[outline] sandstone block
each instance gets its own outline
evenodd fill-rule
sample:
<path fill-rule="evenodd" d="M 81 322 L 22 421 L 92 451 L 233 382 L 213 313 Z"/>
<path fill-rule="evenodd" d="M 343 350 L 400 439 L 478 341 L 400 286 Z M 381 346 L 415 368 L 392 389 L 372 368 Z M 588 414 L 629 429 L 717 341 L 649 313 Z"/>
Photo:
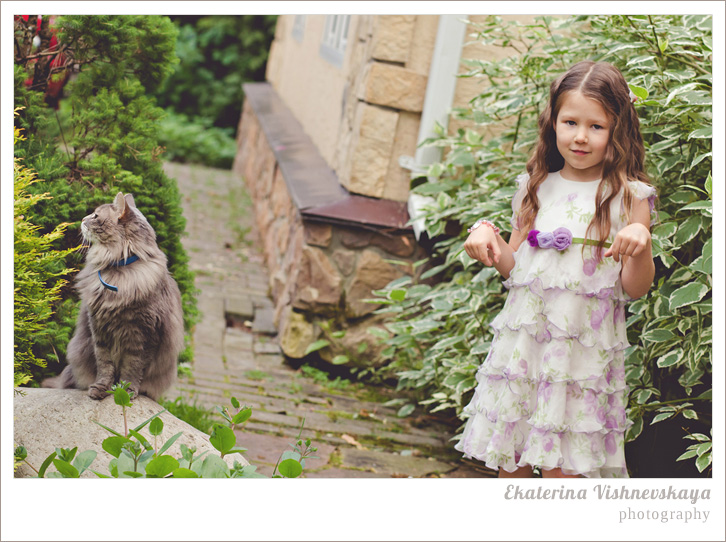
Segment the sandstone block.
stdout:
<path fill-rule="evenodd" d="M 114 458 L 102 449 L 101 444 L 111 434 L 93 421 L 99 422 L 123 434 L 124 426 L 122 410 L 111 397 L 98 401 L 89 398 L 86 391 L 77 390 L 34 388 L 23 388 L 24 396 L 14 396 L 14 440 L 16 444 L 25 446 L 28 451 L 27 461 L 38 469 L 47 456 L 57 448 L 72 448 L 77 446 L 79 453 L 86 450 L 94 450 L 98 454 L 89 468 L 103 474 L 109 474 L 108 463 Z M 181 431 L 183 433 L 165 453 L 181 459 L 180 445 L 195 446 L 198 454 L 206 452 L 218 454 L 210 443 L 207 435 L 167 412 L 160 415 L 164 425 L 161 437 L 164 441 Z M 129 429 L 135 427 L 155 414 L 164 410 L 162 406 L 145 396 L 133 401 L 133 406 L 126 409 Z M 16 478 L 34 476 L 34 472 L 26 466 L 21 466 L 15 474 Z M 235 459 L 244 465 L 250 464 L 239 454 L 233 454 L 224 458 L 231 467 Z M 152 442 L 154 437 L 148 433 L 148 424 L 140 433 Z M 90 470 L 86 470 L 81 477 L 97 478 Z"/>
<path fill-rule="evenodd" d="M 352 281 L 346 290 L 346 315 L 350 317 L 359 317 L 370 313 L 377 309 L 379 305 L 363 302 L 364 299 L 374 299 L 373 290 L 381 289 L 393 280 L 404 274 L 387 262 L 376 252 L 366 249 L 360 256 Z"/>
<path fill-rule="evenodd" d="M 387 173 L 395 136 L 395 131 L 398 120 L 398 112 L 385 109 L 365 103 L 361 103 L 358 108 L 354 129 L 359 135 L 351 159 L 350 173 L 347 188 L 352 192 L 373 197 L 382 197 L 385 187 Z"/>
<path fill-rule="evenodd" d="M 329 224 L 322 224 L 310 222 L 304 222 L 305 242 L 309 245 L 313 245 L 325 248 L 329 246 L 332 239 L 332 226 Z"/>
<path fill-rule="evenodd" d="M 281 171 L 278 166 L 275 171 L 270 198 L 271 200 L 272 210 L 275 217 L 282 217 L 289 214 L 292 203 L 284 178 Z"/>
<path fill-rule="evenodd" d="M 293 311 L 291 307 L 287 307 L 282 313 L 280 320 L 280 333 L 279 337 L 281 349 L 286 356 L 298 359 L 304 357 L 306 349 L 314 341 L 313 328 L 312 323 L 308 322 L 303 314 Z"/>
<path fill-rule="evenodd" d="M 412 70 L 403 67 L 377 62 L 372 62 L 367 67 L 364 86 L 364 100 L 369 103 L 417 113 L 422 111 L 426 91 L 427 77 Z"/>
<path fill-rule="evenodd" d="M 315 247 L 305 246 L 302 251 L 302 257 L 296 283 L 296 287 L 293 299 L 293 307 L 316 312 L 323 312 L 327 309 L 334 309 L 338 307 L 342 291 L 342 279 L 333 265 L 323 251 Z"/>
<path fill-rule="evenodd" d="M 411 49 L 413 33 L 416 17 L 415 15 L 378 15 L 376 19 L 374 34 L 372 57 L 379 60 L 394 62 L 407 63 Z"/>
<path fill-rule="evenodd" d="M 343 249 L 337 249 L 332 253 L 332 258 L 338 268 L 344 276 L 349 276 L 353 271 L 355 263 L 355 252 Z"/>

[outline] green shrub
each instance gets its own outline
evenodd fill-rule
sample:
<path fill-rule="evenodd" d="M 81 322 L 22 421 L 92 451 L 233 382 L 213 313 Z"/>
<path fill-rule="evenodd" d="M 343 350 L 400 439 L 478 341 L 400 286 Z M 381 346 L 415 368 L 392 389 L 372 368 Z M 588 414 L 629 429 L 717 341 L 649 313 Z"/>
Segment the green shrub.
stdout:
<path fill-rule="evenodd" d="M 711 464 L 710 439 L 699 432 L 710 428 L 712 359 L 711 282 L 712 227 L 711 222 L 711 21 L 709 16 L 581 16 L 558 20 L 542 16 L 532 25 L 491 17 L 478 29 L 480 42 L 511 49 L 502 61 L 468 60 L 470 72 L 463 76 L 480 78 L 487 87 L 466 107 L 456 111 L 456 116 L 479 125 L 448 136 L 442 132 L 429 144 L 451 148 L 443 162 L 432 165 L 412 192 L 433 198 L 424 213 L 427 234 L 436 241 L 427 269 L 418 279 L 400 278 L 378 293 L 387 305 L 380 312 L 392 312 L 385 355 L 391 362 L 385 370 L 397 372 L 400 388 L 418 390 L 420 402 L 435 411 L 451 409 L 458 414 L 470 398 L 476 383 L 474 375 L 489 350 L 492 335 L 487 324 L 500 310 L 506 296 L 498 273 L 471 260 L 463 250 L 467 226 L 483 215 L 508 231 L 515 177 L 522 173 L 537 136 L 537 118 L 548 97 L 549 83 L 575 62 L 586 59 L 610 61 L 619 68 L 640 100 L 637 104 L 646 149 L 646 168 L 659 193 L 659 223 L 652 232 L 656 271 L 655 284 L 648 295 L 630 304 L 627 324 L 630 347 L 626 352 L 627 383 L 631 387 L 629 418 L 634 422 L 626 438 L 632 442 L 641 435 L 657 433 L 658 422 L 678 416 L 677 442 L 659 443 L 659 454 L 668 458 L 671 473 L 680 450 L 690 443 L 680 440 L 696 429 L 702 449 L 696 465 L 700 473 Z M 689 451 L 680 458 L 697 456 Z"/>
<path fill-rule="evenodd" d="M 71 224 L 55 247 L 64 250 L 76 246 L 80 239 L 77 227 L 79 221 L 101 203 L 109 203 L 117 192 L 131 193 L 157 234 L 157 242 L 167 256 L 170 270 L 179 285 L 183 301 L 186 329 L 190 330 L 197 318 L 194 277 L 188 266 L 188 257 L 181 243 L 185 227 L 178 187 L 163 171 L 158 140 L 159 121 L 163 114 L 150 96 L 173 69 L 176 30 L 168 18 L 156 16 L 72 16 L 57 17 L 58 37 L 71 64 L 79 67 L 67 86 L 57 120 L 53 110 L 44 105 L 42 97 L 49 81 L 36 79 L 30 89 L 23 82 L 35 72 L 28 61 L 31 49 L 22 19 L 16 21 L 15 105 L 23 108 L 15 125 L 24 128 L 27 139 L 16 144 L 14 154 L 43 179 L 29 188 L 32 193 L 50 193 L 53 198 L 39 201 L 36 210 L 37 224 L 43 232 L 51 231 L 60 223 Z M 78 301 L 69 287 L 61 292 L 62 308 L 50 324 L 58 337 L 69 338 Z M 46 359 L 62 360 L 67 342 L 50 349 L 40 341 L 36 347 Z M 67 259 L 67 266 L 80 266 L 79 255 Z M 47 43 L 50 25 L 44 25 L 41 43 Z M 179 359 L 188 360 L 192 351 L 188 348 Z"/>
<path fill-rule="evenodd" d="M 54 242 L 63 236 L 68 224 L 57 225 L 50 233 L 42 234 L 30 219 L 38 202 L 50 198 L 46 195 L 31 195 L 27 188 L 38 181 L 33 171 L 23 166 L 19 159 L 15 157 L 14 162 L 14 367 L 14 386 L 28 385 L 40 368 L 46 367 L 46 361 L 35 354 L 33 347 L 40 337 L 52 344 L 57 339 L 48 324 L 54 313 L 54 307 L 59 300 L 61 291 L 66 282 L 63 278 L 74 270 L 65 267 L 65 258 L 76 249 L 60 251 L 51 248 Z M 22 138 L 19 129 L 15 128 L 14 139 L 16 143 Z"/>
<path fill-rule="evenodd" d="M 232 129 L 215 127 L 211 125 L 211 120 L 198 117 L 189 118 L 183 114 L 177 114 L 167 109 L 166 114 L 160 124 L 160 133 L 159 144 L 165 147 L 164 157 L 169 160 L 185 163 L 197 163 L 216 168 L 231 169 L 237 149 Z"/>
<path fill-rule="evenodd" d="M 260 16 L 176 16 L 170 17 L 179 30 L 176 51 L 180 61 L 172 74 L 155 94 L 159 105 L 165 108 L 167 116 L 162 123 L 161 142 L 166 150 L 164 157 L 169 160 L 202 164 L 219 168 L 231 168 L 236 150 L 235 138 L 240 118 L 243 100 L 242 83 L 265 80 L 266 61 L 274 33 L 276 16 Z"/>

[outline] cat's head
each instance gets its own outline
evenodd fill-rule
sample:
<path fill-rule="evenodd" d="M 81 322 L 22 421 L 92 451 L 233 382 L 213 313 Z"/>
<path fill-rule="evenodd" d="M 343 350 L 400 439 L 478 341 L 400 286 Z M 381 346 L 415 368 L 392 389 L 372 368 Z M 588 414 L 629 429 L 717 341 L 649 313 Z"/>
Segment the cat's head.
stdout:
<path fill-rule="evenodd" d="M 101 249 L 112 258 L 126 258 L 131 254 L 142 256 L 156 248 L 155 233 L 142 213 L 137 209 L 132 195 L 119 192 L 115 198 L 113 203 L 100 205 L 93 213 L 83 218 L 81 225 L 82 237 L 96 249 Z"/>

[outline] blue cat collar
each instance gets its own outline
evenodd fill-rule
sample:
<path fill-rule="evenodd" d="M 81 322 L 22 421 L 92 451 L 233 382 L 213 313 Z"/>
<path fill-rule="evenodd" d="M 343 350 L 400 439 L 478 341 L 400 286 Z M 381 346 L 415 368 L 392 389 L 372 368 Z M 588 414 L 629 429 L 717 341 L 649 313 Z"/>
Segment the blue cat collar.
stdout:
<path fill-rule="evenodd" d="M 111 264 L 110 267 L 119 267 L 131 264 L 139 259 L 138 255 L 133 255 L 128 258 Z M 118 287 L 109 284 L 104 281 L 101 276 L 101 272 L 99 269 L 98 273 L 98 277 L 103 286 L 107 289 L 116 292 L 118 291 Z"/>

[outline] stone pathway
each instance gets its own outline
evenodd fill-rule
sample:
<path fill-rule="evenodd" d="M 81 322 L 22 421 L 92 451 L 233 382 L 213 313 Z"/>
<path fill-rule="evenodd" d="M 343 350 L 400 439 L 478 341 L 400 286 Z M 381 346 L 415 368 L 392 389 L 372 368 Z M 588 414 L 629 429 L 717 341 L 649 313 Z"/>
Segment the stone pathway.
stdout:
<path fill-rule="evenodd" d="M 166 396 L 172 400 L 178 396 L 206 407 L 228 406 L 232 396 L 252 408 L 252 416 L 238 432 L 238 445 L 248 449 L 245 457 L 265 475 L 271 475 L 279 456 L 298 435 L 303 422 L 302 437 L 312 439 L 318 458 L 307 460 L 303 478 L 419 477 L 492 477 L 495 473 L 472 462 L 462 460 L 449 441 L 454 429 L 423 414 L 406 418 L 397 418 L 396 409 L 382 404 L 395 397 L 391 390 L 333 379 L 312 368 L 295 369 L 285 363 L 276 340 L 276 332 L 272 320 L 272 301 L 267 297 L 268 279 L 254 229 L 253 206 L 242 182 L 230 171 L 168 163 L 164 171 L 179 183 L 188 234 L 182 241 L 190 257 L 190 266 L 197 273 L 198 305 L 202 317 L 194 332 L 195 359 L 191 377 L 180 378 Z"/>

